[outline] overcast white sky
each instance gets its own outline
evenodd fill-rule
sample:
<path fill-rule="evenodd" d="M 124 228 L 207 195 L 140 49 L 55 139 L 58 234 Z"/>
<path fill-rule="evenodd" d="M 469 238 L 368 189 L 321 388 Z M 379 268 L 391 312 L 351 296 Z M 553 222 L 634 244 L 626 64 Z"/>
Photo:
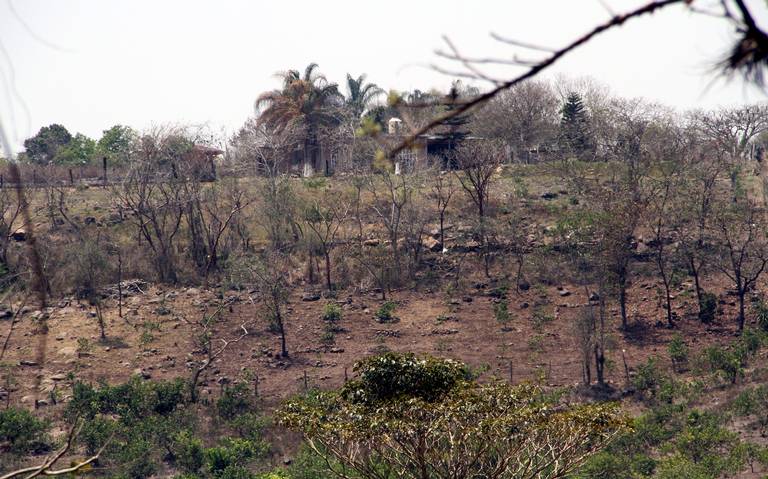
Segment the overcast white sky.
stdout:
<path fill-rule="evenodd" d="M 259 1 L 233 0 L 14 0 L 0 0 L 0 41 L 7 55 L 0 52 L 0 82 L 0 118 L 16 146 L 41 127 L 54 122 L 96 138 L 109 126 L 120 123 L 140 129 L 163 123 L 207 123 L 214 129 L 236 130 L 253 111 L 253 101 L 260 92 L 277 87 L 274 72 L 316 62 L 331 81 L 343 82 L 346 73 L 367 73 L 370 80 L 387 89 L 446 87 L 451 79 L 428 68 L 437 59 L 433 51 L 441 46 L 441 35 L 447 35 L 468 55 L 510 57 L 511 49 L 488 38 L 490 32 L 558 48 L 609 17 L 599 0 L 532 0 L 466 1 L 384 0 L 377 2 L 330 0 Z M 729 46 L 733 28 L 721 20 L 693 14 L 678 5 L 647 18 L 638 19 L 601 37 L 563 60 L 551 73 L 594 76 L 620 95 L 647 97 L 679 108 L 706 107 L 768 100 L 768 94 L 738 80 L 713 82 L 712 64 Z M 761 25 L 768 25 L 766 0 L 750 0 Z M 619 13 L 643 3 L 635 0 L 603 0 Z M 14 97 L 10 76 L 23 102 Z"/>

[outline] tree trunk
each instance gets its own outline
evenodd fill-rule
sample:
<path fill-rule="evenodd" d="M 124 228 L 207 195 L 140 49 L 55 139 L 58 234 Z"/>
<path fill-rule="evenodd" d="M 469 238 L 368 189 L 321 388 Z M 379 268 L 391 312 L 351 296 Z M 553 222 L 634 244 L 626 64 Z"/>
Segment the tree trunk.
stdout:
<path fill-rule="evenodd" d="M 325 262 L 326 284 L 329 291 L 333 290 L 332 286 L 331 273 L 331 263 L 330 254 L 327 248 L 324 252 Z"/>
<path fill-rule="evenodd" d="M 619 291 L 619 298 L 621 315 L 622 329 L 625 330 L 628 328 L 627 307 L 627 303 L 626 286 L 624 280 L 620 280 Z"/>
<path fill-rule="evenodd" d="M 738 324 L 739 328 L 739 332 L 743 332 L 745 324 L 745 301 L 746 287 L 739 287 L 738 290 L 739 305 Z"/>

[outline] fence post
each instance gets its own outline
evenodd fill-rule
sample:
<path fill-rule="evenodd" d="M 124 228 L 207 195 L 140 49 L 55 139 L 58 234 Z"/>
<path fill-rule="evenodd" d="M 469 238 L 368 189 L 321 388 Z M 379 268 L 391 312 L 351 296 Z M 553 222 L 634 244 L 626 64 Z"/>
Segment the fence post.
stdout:
<path fill-rule="evenodd" d="M 71 168 L 68 171 L 69 175 L 70 185 L 74 185 L 74 181 L 73 172 Z"/>
<path fill-rule="evenodd" d="M 103 167 L 103 185 L 106 186 L 107 184 L 108 179 L 107 174 L 107 158 L 105 155 L 102 159 Z"/>

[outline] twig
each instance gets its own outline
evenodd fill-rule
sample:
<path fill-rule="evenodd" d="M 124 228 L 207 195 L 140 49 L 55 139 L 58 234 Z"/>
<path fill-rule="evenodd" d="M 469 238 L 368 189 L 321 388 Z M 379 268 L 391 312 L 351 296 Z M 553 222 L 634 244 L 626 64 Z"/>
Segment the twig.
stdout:
<path fill-rule="evenodd" d="M 394 158 L 399 153 L 412 145 L 417 138 L 439 125 L 466 112 L 474 107 L 481 105 L 492 99 L 502 91 L 510 88 L 536 75 L 554 64 L 564 56 L 588 42 L 595 37 L 634 18 L 653 13 L 658 10 L 674 4 L 683 3 L 688 0 L 657 0 L 649 3 L 627 13 L 615 16 L 607 22 L 594 28 L 586 34 L 560 49 L 553 51 L 551 55 L 522 74 L 514 78 L 501 83 L 489 91 L 462 104 L 456 108 L 438 116 L 422 127 L 417 129 L 409 135 L 397 146 L 387 153 L 389 158 Z M 505 39 L 506 43 L 514 44 L 532 49 L 545 50 L 544 48 Z"/>

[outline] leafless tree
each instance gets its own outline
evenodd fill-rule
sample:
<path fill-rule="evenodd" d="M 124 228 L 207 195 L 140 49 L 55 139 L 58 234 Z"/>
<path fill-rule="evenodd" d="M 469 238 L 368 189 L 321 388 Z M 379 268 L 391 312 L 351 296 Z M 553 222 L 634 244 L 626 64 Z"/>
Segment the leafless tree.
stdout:
<path fill-rule="evenodd" d="M 753 288 L 768 264 L 768 240 L 764 215 L 752 201 L 745 197 L 740 197 L 737 202 L 730 204 L 720 204 L 714 211 L 713 226 L 717 235 L 719 253 L 714 255 L 715 259 L 714 265 L 731 280 L 739 300 L 739 309 L 737 318 L 739 331 L 744 330 L 745 318 L 745 299 L 747 292 Z"/>
<path fill-rule="evenodd" d="M 443 249 L 447 248 L 445 232 L 445 223 L 446 213 L 455 192 L 455 184 L 453 180 L 454 176 L 449 173 L 436 172 L 431 187 L 430 196 L 435 203 L 435 207 L 438 215 L 439 225 L 439 231 L 440 243 Z"/>
<path fill-rule="evenodd" d="M 344 198 L 337 190 L 325 190 L 319 199 L 313 201 L 305 211 L 304 220 L 312 234 L 318 242 L 325 261 L 325 270 L 326 286 L 329 291 L 333 289 L 331 274 L 331 253 L 335 246 L 336 240 L 341 228 L 347 219 L 351 208 L 351 202 Z"/>
<path fill-rule="evenodd" d="M 498 142 L 488 142 L 464 145 L 455 152 L 455 162 L 459 168 L 454 172 L 462 188 L 475 206 L 478 223 L 478 234 L 481 245 L 485 275 L 490 278 L 489 264 L 490 260 L 488 236 L 488 209 L 491 190 L 497 170 L 503 162 L 505 155 L 502 147 Z"/>

